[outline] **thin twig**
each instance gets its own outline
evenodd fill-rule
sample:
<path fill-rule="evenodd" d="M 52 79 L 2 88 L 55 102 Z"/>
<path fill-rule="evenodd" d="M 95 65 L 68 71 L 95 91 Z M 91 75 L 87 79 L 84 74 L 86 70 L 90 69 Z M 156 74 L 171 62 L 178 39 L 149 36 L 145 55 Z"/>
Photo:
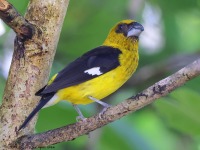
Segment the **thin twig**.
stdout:
<path fill-rule="evenodd" d="M 132 97 L 122 102 L 115 106 L 109 108 L 102 116 L 96 115 L 85 120 L 56 129 L 52 130 L 42 133 L 30 135 L 26 135 L 20 138 L 19 138 L 17 142 L 12 145 L 23 149 L 41 147 L 43 147 L 65 141 L 70 141 L 82 135 L 87 134 L 92 131 L 118 119 L 147 105 L 151 103 L 157 99 L 168 94 L 172 91 L 181 86 L 188 81 L 200 75 L 200 58 L 192 63 L 185 67 L 180 70 L 174 74 L 156 83 L 135 96 Z"/>

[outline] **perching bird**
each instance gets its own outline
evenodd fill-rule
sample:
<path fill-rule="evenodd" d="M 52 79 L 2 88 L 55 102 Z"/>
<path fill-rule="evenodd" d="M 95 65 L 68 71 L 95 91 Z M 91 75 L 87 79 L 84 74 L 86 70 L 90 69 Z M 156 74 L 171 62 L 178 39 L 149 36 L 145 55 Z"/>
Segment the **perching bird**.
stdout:
<path fill-rule="evenodd" d="M 119 88 L 129 79 L 136 69 L 138 65 L 139 56 L 138 55 L 138 47 L 139 35 L 144 29 L 142 25 L 138 23 L 133 20 L 123 20 L 115 25 L 110 31 L 106 39 L 102 45 L 84 54 L 64 68 L 64 69 L 55 75 L 51 79 L 46 86 L 39 90 L 35 95 L 41 97 L 41 99 L 36 107 L 30 114 L 19 128 L 19 131 L 27 125 L 27 124 L 41 108 L 53 105 L 57 103 L 62 100 L 66 100 L 69 102 L 71 102 L 77 111 L 80 119 L 84 118 L 80 110 L 77 106 L 79 104 L 88 104 L 94 102 L 101 104 L 105 108 L 110 107 L 107 103 L 100 101 L 102 99 L 114 92 Z"/>

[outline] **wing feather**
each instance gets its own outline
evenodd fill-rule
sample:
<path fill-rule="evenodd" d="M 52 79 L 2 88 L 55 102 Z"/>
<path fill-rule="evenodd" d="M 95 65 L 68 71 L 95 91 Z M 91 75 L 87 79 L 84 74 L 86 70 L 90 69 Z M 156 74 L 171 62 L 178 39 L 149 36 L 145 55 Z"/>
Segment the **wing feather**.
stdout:
<path fill-rule="evenodd" d="M 71 86 L 79 84 L 92 79 L 96 77 L 101 76 L 99 75 L 91 75 L 87 73 L 84 73 L 84 71 L 95 67 L 100 67 L 100 71 L 104 74 L 112 70 L 120 65 L 119 59 L 119 55 L 121 52 L 119 49 L 111 47 L 105 46 L 100 46 L 88 52 L 77 59 L 71 63 L 61 71 L 58 74 L 53 82 L 38 93 L 37 91 L 38 96 L 39 95 L 47 94 L 48 93 L 55 92 L 61 89 Z"/>

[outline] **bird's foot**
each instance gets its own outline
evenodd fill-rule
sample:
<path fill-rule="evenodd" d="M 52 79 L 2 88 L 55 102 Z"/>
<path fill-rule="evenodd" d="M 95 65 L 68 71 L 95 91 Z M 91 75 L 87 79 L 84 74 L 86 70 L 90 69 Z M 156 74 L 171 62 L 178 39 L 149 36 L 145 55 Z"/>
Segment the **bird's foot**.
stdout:
<path fill-rule="evenodd" d="M 76 121 L 78 122 L 79 121 L 84 121 L 88 118 L 85 118 L 82 114 L 80 117 L 80 115 L 76 117 Z"/>
<path fill-rule="evenodd" d="M 108 108 L 112 106 L 112 105 L 107 104 L 106 107 L 104 104 L 104 107 L 101 111 L 98 116 L 101 120 L 105 112 Z"/>
<path fill-rule="evenodd" d="M 78 122 L 79 121 L 85 121 L 87 118 L 84 117 L 80 109 L 79 109 L 77 105 L 73 104 L 73 106 L 79 115 L 79 116 L 76 117 L 76 121 Z"/>
<path fill-rule="evenodd" d="M 77 122 L 82 121 L 84 122 L 88 119 L 86 118 L 82 115 L 80 115 L 76 117 L 76 120 Z M 90 132 L 86 134 L 88 137 L 89 138 L 91 138 L 91 133 Z"/>
<path fill-rule="evenodd" d="M 102 119 L 102 117 L 105 111 L 110 107 L 111 107 L 111 105 L 99 100 L 100 99 L 97 99 L 91 96 L 88 96 L 89 99 L 94 101 L 103 106 L 104 108 L 103 109 L 99 114 L 99 118 Z"/>

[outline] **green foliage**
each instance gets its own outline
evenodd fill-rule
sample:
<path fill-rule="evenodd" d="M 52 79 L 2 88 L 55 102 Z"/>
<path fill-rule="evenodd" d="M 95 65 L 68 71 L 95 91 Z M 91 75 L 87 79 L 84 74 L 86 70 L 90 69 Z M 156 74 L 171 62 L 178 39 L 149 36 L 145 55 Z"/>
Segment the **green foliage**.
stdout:
<path fill-rule="evenodd" d="M 190 89 L 191 88 L 187 88 L 183 87 L 185 88 L 181 88 L 170 94 L 170 96 L 166 98 L 163 98 L 159 101 L 155 103 L 155 105 L 159 113 L 165 120 L 168 125 L 178 131 L 182 133 L 187 134 L 191 136 L 199 136 L 200 134 L 199 125 L 200 127 L 200 116 L 199 118 L 200 110 L 199 108 L 200 104 L 200 93 Z"/>
<path fill-rule="evenodd" d="M 124 1 L 116 0 L 114 7 L 110 7 L 114 2 L 104 0 L 100 2 L 98 1 L 84 1 L 77 3 L 77 1 L 71 1 L 69 6 L 68 11 L 61 34 L 60 40 L 58 46 L 58 50 L 56 55 L 56 59 L 61 59 L 63 63 L 66 63 L 66 58 L 61 56 L 71 56 L 73 59 L 87 51 L 97 46 L 102 44 L 108 33 L 111 27 L 117 22 L 127 17 L 125 15 L 126 12 L 127 0 Z M 109 15 L 114 17 L 105 17 Z"/>
<path fill-rule="evenodd" d="M 179 38 L 178 43 L 179 51 L 188 52 L 194 51 L 199 51 L 200 43 L 199 41 L 200 37 L 199 33 L 200 19 L 199 21 L 200 13 L 196 10 L 190 10 L 190 13 L 186 12 L 179 13 L 175 16 L 176 18 L 176 23 L 178 27 L 179 33 Z M 190 31 L 194 31 L 195 32 L 192 32 Z"/>
<path fill-rule="evenodd" d="M 69 5 L 68 12 L 62 30 L 54 63 L 52 69 L 51 76 L 59 71 L 71 61 L 78 57 L 85 52 L 97 46 L 101 45 L 107 35 L 110 28 L 117 22 L 123 19 L 132 18 L 140 18 L 139 22 L 143 23 L 143 10 L 147 4 L 160 9 L 161 13 L 161 21 L 158 25 L 163 24 L 163 35 L 165 44 L 160 51 L 151 55 L 144 53 L 145 49 L 140 48 L 140 62 L 139 69 L 149 64 L 158 64 L 162 61 L 167 60 L 175 55 L 179 56 L 183 54 L 199 54 L 200 50 L 200 32 L 199 28 L 200 24 L 200 0 L 171 0 L 165 1 L 153 0 L 142 3 L 135 14 L 129 14 L 137 7 L 131 7 L 132 0 L 119 0 L 113 1 L 101 0 L 93 0 L 83 1 L 71 0 Z M 122 119 L 91 133 L 91 138 L 84 136 L 80 137 L 73 141 L 60 143 L 53 146 L 55 150 L 70 149 L 77 150 L 81 149 L 106 150 L 114 149 L 119 150 L 123 149 L 130 150 L 197 150 L 200 143 L 200 129 L 199 131 L 200 121 L 199 117 L 200 95 L 199 88 L 200 78 L 196 78 L 185 86 L 175 91 L 168 96 L 157 101 L 152 105 L 142 109 Z M 39 114 L 39 118 L 36 128 L 36 132 L 41 132 L 76 122 L 76 118 L 77 114 L 70 104 L 62 102 L 54 106 L 42 110 Z M 174 68 L 178 69 L 175 63 L 162 69 L 167 71 L 141 83 L 134 88 L 129 86 L 125 85 L 115 94 L 108 98 L 108 100 L 116 100 L 108 103 L 115 104 L 133 95 L 145 87 L 174 72 Z M 9 0 L 21 14 L 24 14 L 28 1 L 23 1 Z M 93 105 L 79 107 L 86 116 L 90 116 L 100 111 Z M 0 97 L 2 97 L 5 83 L 4 79 L 0 77 Z M 1 58 L 3 54 L 1 49 L 5 38 L 0 38 L 0 52 Z M 149 16 L 149 22 L 153 20 L 153 16 Z M 152 30 L 145 27 L 145 31 L 148 30 Z M 157 43 L 156 40 L 151 42 Z M 181 60 L 184 62 L 187 60 Z"/>
<path fill-rule="evenodd" d="M 8 2 L 9 2 L 17 9 L 20 14 L 24 14 L 26 10 L 28 2 L 30 1 L 28 0 L 24 0 L 24 1 L 19 3 L 19 1 L 13 0 L 8 0 Z"/>

